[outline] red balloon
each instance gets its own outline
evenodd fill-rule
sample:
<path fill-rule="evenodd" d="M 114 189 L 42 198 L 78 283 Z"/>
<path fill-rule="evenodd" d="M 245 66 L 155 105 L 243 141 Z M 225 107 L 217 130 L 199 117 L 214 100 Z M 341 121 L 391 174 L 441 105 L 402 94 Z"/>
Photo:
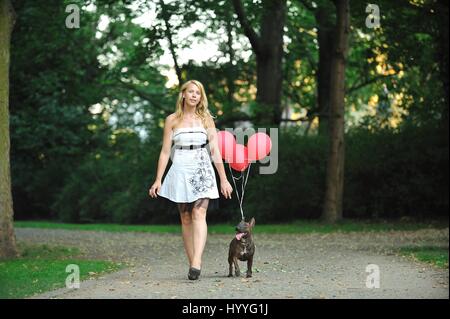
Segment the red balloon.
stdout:
<path fill-rule="evenodd" d="M 235 148 L 232 162 L 230 164 L 231 168 L 232 168 L 237 171 L 241 172 L 245 170 L 248 166 L 249 165 L 248 156 L 248 151 L 247 147 L 241 144 L 235 144 Z"/>
<path fill-rule="evenodd" d="M 220 154 L 221 152 L 222 159 L 226 160 L 230 163 L 233 159 L 233 155 L 236 143 L 235 138 L 233 134 L 227 131 L 220 131 L 217 133 L 218 137 L 218 143 Z"/>
<path fill-rule="evenodd" d="M 260 132 L 254 134 L 249 138 L 247 146 L 248 148 L 248 160 L 250 161 L 259 160 L 263 158 L 269 154 L 272 146 L 272 143 L 270 138 L 267 134 Z"/>
<path fill-rule="evenodd" d="M 248 162 L 246 163 L 240 164 L 236 163 L 232 163 L 230 164 L 231 168 L 237 171 L 241 172 L 243 171 L 248 167 L 249 163 Z"/>

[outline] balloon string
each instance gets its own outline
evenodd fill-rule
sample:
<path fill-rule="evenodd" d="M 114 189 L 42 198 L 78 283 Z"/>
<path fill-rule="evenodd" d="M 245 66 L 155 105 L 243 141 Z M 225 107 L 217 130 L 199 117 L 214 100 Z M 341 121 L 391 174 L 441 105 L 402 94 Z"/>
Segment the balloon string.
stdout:
<path fill-rule="evenodd" d="M 247 172 L 247 177 L 246 175 L 245 182 L 243 177 L 245 173 L 241 172 L 241 177 L 234 177 L 233 173 L 232 172 L 230 164 L 228 163 L 229 170 L 232 177 L 233 183 L 235 187 L 238 201 L 239 203 L 242 220 L 244 220 L 244 214 L 242 206 L 244 196 L 245 188 L 247 182 L 250 169 L 251 163 L 249 164 L 249 168 Z M 242 192 L 241 191 L 242 197 L 239 194 L 236 184 L 235 180 L 237 180 L 241 179 L 242 178 L 241 186 Z"/>
<path fill-rule="evenodd" d="M 245 194 L 245 189 L 247 182 L 250 170 L 251 164 L 251 162 L 250 162 L 248 167 L 247 174 L 245 180 L 245 184 L 243 185 L 242 192 L 242 200 L 243 202 L 244 192 Z"/>
<path fill-rule="evenodd" d="M 229 166 L 230 173 L 232 177 L 233 183 L 235 187 L 237 196 L 238 202 L 240 206 L 241 216 L 244 221 L 244 216 L 240 199 L 239 193 L 236 185 L 235 180 L 240 179 L 242 176 L 238 178 L 235 178 L 233 175 L 230 164 L 228 162 L 228 168 Z"/>
<path fill-rule="evenodd" d="M 246 177 L 244 182 L 244 179 L 243 178 L 241 185 L 242 185 L 241 202 L 241 208 L 242 206 L 243 200 L 245 192 L 245 189 L 247 182 L 249 174 L 251 163 L 249 163 L 249 164 Z M 244 218 L 243 211 L 242 214 L 242 220 L 244 220 Z M 244 173 L 240 173 L 242 174 L 241 177 L 242 177 Z M 242 207 L 241 210 L 242 211 Z"/>

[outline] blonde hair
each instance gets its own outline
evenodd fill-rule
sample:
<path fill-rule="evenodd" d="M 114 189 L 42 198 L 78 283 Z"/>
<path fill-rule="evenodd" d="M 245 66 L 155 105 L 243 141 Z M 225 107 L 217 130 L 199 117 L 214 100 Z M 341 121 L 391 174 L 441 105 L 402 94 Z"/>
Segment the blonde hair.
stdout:
<path fill-rule="evenodd" d="M 199 88 L 201 95 L 200 100 L 195 109 L 195 114 L 200 117 L 204 127 L 207 128 L 207 118 L 215 118 L 208 109 L 208 103 L 204 88 L 200 82 L 196 80 L 190 80 L 185 82 L 181 87 L 176 105 L 175 117 L 179 120 L 183 119 L 184 112 L 183 108 L 184 102 L 183 94 L 189 85 L 190 84 L 194 84 Z"/>

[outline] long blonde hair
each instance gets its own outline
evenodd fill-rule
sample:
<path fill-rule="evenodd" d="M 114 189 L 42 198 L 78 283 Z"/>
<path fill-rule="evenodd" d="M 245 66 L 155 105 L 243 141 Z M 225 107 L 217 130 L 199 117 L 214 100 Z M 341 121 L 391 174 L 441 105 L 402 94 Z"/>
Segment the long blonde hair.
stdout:
<path fill-rule="evenodd" d="M 181 87 L 176 105 L 176 109 L 175 114 L 177 119 L 180 120 L 183 118 L 184 112 L 183 106 L 184 102 L 183 94 L 187 88 L 189 84 L 194 84 L 199 88 L 201 95 L 200 100 L 195 109 L 195 114 L 200 117 L 204 127 L 207 128 L 207 118 L 215 118 L 208 109 L 208 103 L 203 84 L 196 80 L 190 80 L 185 82 Z"/>

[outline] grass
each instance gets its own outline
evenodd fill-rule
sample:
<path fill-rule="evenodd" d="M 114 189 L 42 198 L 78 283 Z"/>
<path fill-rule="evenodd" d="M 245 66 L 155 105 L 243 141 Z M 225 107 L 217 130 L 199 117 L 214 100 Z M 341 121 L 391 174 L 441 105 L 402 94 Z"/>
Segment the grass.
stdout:
<path fill-rule="evenodd" d="M 412 258 L 415 260 L 431 264 L 436 266 L 440 268 L 444 268 L 448 269 L 449 265 L 449 252 L 448 248 L 439 247 L 431 246 L 425 247 L 406 247 L 399 250 L 400 254 L 407 257 Z"/>
<path fill-rule="evenodd" d="M 78 265 L 80 272 L 80 281 L 97 276 L 100 274 L 117 270 L 121 268 L 121 265 L 106 261 L 92 260 L 85 260 L 78 249 L 58 246 L 51 247 L 46 245 L 28 245 L 20 244 L 19 249 L 21 256 L 15 259 L 0 260 L 0 299 L 11 298 L 22 298 L 63 287 L 66 285 L 66 278 L 74 272 L 72 271 L 66 272 L 66 267 L 70 264 Z"/>
<path fill-rule="evenodd" d="M 434 222 L 424 223 L 417 222 L 383 221 L 362 221 L 346 220 L 339 223 L 333 224 L 325 224 L 318 221 L 297 221 L 286 224 L 256 224 L 254 231 L 256 233 L 289 233 L 294 234 L 344 232 L 371 232 L 394 231 L 409 231 L 427 228 L 441 228 L 448 227 L 448 223 L 438 223 Z M 55 229 L 84 230 L 114 232 L 138 232 L 161 233 L 180 233 L 180 225 L 130 225 L 108 224 L 76 224 L 41 221 L 15 221 L 15 227 L 40 228 Z M 212 234 L 228 234 L 235 229 L 233 224 L 210 224 L 207 231 Z"/>

